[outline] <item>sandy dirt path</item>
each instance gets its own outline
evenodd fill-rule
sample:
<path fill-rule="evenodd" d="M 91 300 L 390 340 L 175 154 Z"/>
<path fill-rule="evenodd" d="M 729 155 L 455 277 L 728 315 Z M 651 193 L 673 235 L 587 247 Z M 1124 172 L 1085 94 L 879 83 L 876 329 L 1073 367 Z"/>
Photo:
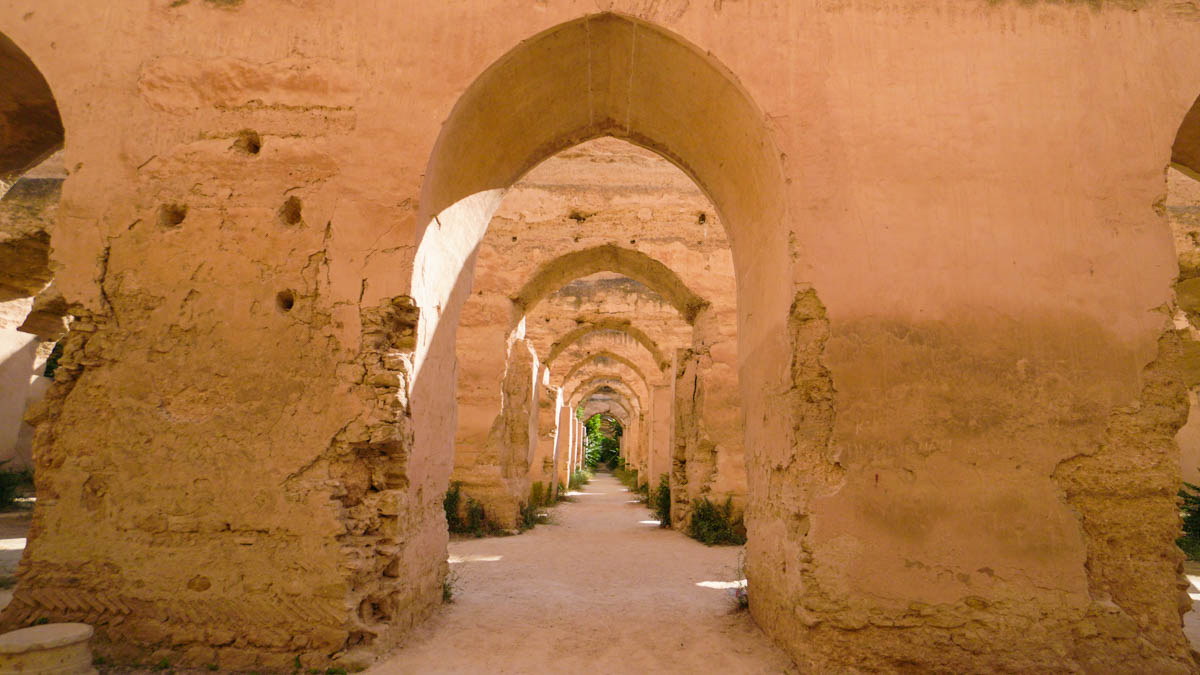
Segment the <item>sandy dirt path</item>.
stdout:
<path fill-rule="evenodd" d="M 405 647 L 367 671 L 374 674 L 411 673 L 773 673 L 796 672 L 789 659 L 767 639 L 745 611 L 733 613 L 729 591 L 696 585 L 701 582 L 728 582 L 735 578 L 739 547 L 707 547 L 676 532 L 657 528 L 645 506 L 630 502 L 634 498 L 615 478 L 602 473 L 565 503 L 555 508 L 552 522 L 515 537 L 451 541 L 449 548 L 452 572 L 456 574 L 454 601 L 416 630 Z"/>

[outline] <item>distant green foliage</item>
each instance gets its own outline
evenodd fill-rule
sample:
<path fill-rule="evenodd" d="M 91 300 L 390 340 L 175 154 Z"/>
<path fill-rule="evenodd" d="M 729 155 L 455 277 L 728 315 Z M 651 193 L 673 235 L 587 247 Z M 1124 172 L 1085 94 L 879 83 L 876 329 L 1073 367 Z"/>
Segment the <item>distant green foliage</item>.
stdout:
<path fill-rule="evenodd" d="M 585 432 L 585 464 L 588 468 L 593 469 L 601 465 L 605 465 L 611 470 L 615 469 L 621 461 L 620 454 L 620 439 L 623 434 L 623 429 L 618 421 L 609 415 L 597 414 L 584 422 Z"/>
<path fill-rule="evenodd" d="M 693 501 L 693 510 L 689 526 L 689 535 L 707 545 L 740 545 L 746 542 L 745 531 L 741 516 L 734 517 L 733 512 L 732 497 L 720 505 L 715 504 L 707 498 L 699 498 Z"/>
<path fill-rule="evenodd" d="M 53 378 L 58 366 L 63 353 L 63 344 L 61 341 L 56 343 L 46 361 L 43 375 L 49 378 Z"/>
<path fill-rule="evenodd" d="M 1184 487 L 1178 494 L 1181 500 L 1183 534 L 1176 542 L 1190 560 L 1200 560 L 1200 486 L 1185 482 Z"/>
<path fill-rule="evenodd" d="M 668 476 L 664 473 L 660 478 L 659 486 L 652 491 L 649 496 L 649 502 L 656 519 L 660 521 L 660 527 L 665 528 L 671 528 L 671 493 Z"/>

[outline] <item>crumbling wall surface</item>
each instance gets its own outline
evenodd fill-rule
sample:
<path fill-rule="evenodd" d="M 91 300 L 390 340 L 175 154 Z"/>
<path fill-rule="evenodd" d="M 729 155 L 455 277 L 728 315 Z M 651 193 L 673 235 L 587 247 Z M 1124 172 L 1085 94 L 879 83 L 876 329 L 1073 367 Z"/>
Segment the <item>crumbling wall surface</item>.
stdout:
<path fill-rule="evenodd" d="M 81 620 L 97 626 L 97 652 L 119 662 L 155 662 L 245 670 L 291 670 L 297 656 L 308 668 L 356 658 L 356 648 L 386 646 L 440 601 L 445 537 L 439 489 L 424 488 L 426 466 L 411 480 L 408 387 L 415 311 L 385 279 L 367 288 L 361 272 L 368 250 L 392 270 L 411 257 L 411 201 L 381 205 L 354 197 L 352 171 L 335 160 L 354 122 L 357 80 L 332 44 L 288 61 L 283 40 L 233 40 L 227 59 L 211 41 L 189 42 L 187 35 L 226 35 L 243 21 L 304 25 L 305 12 L 206 4 L 109 7 L 105 18 L 79 16 L 90 28 L 82 35 L 54 20 L 70 8 L 19 3 L 0 9 L 0 28 L 32 52 L 49 77 L 72 132 L 61 205 L 50 235 L 56 283 L 75 316 L 55 383 L 43 403 L 32 410 L 39 501 L 13 600 L 2 617 L 10 629 L 38 620 Z M 84 77 L 94 59 L 83 52 L 106 53 L 105 66 Z M 51 44 L 75 46 L 57 55 Z"/>
<path fill-rule="evenodd" d="M 1057 353 L 1045 353 L 1058 326 L 1008 321 L 957 327 L 862 321 L 831 329 L 824 307 L 810 289 L 798 292 L 790 331 L 797 349 L 788 401 L 794 415 L 794 443 L 789 463 L 776 463 L 754 477 L 776 489 L 777 504 L 789 506 L 768 519 L 755 515 L 750 543 L 763 566 L 754 566 L 751 583 L 792 582 L 795 594 L 756 599 L 753 612 L 763 625 L 790 625 L 786 641 L 804 643 L 809 664 L 843 663 L 852 651 L 860 667 L 894 669 L 921 660 L 921 650 L 936 646 L 942 666 L 962 672 L 1000 668 L 1055 670 L 1070 662 L 1090 673 L 1106 670 L 1115 654 L 1131 663 L 1131 672 L 1186 672 L 1193 666 L 1178 618 L 1188 605 L 1176 578 L 1181 555 L 1173 543 L 1179 523 L 1174 498 L 1179 478 L 1172 437 L 1186 415 L 1186 392 L 1176 373 L 1183 348 L 1174 330 L 1163 333 L 1157 357 L 1142 375 L 1143 391 L 1122 389 L 1138 379 L 1125 354 L 1113 349 L 1102 326 L 1078 322 L 1070 345 L 1060 342 Z M 912 430 L 902 443 L 887 442 L 894 424 Z M 948 531 L 955 531 L 951 548 L 942 546 Z M 872 652 L 853 647 L 870 643 Z"/>

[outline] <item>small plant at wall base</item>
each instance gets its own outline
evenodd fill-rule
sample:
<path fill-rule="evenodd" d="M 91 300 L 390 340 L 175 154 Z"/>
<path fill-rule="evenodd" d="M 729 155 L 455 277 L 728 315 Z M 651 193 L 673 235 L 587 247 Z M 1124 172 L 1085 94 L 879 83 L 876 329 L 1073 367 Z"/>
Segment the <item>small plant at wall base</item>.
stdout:
<path fill-rule="evenodd" d="M 443 580 L 442 589 L 443 593 L 442 597 L 443 603 L 450 604 L 453 600 L 458 581 L 457 571 L 451 570 L 447 574 Z"/>
<path fill-rule="evenodd" d="M 740 515 L 735 518 L 733 512 L 732 498 L 727 498 L 724 503 L 718 506 L 705 497 L 694 500 L 688 535 L 707 545 L 740 545 L 746 543 L 745 529 Z"/>
<path fill-rule="evenodd" d="M 573 490 L 586 485 L 593 477 L 593 473 L 585 469 L 581 469 L 571 473 L 569 480 L 568 487 Z"/>
<path fill-rule="evenodd" d="M 1183 534 L 1176 542 L 1178 547 L 1184 552 L 1189 560 L 1200 560 L 1200 486 L 1185 482 L 1183 488 L 1178 493 L 1181 503 Z"/>
<path fill-rule="evenodd" d="M 668 476 L 664 474 L 660 478 L 659 486 L 651 492 L 649 501 L 651 508 L 654 513 L 662 528 L 671 528 L 671 494 Z"/>
<path fill-rule="evenodd" d="M 444 497 L 443 503 L 448 530 L 451 534 L 461 534 L 479 537 L 502 534 L 504 530 L 488 519 L 483 505 L 476 500 L 468 496 L 466 500 L 464 519 L 460 506 L 462 502 L 461 483 L 454 481 Z"/>
<path fill-rule="evenodd" d="M 525 531 L 533 528 L 539 521 L 539 510 L 538 506 L 532 503 L 520 503 L 519 508 L 520 520 L 518 524 L 520 531 Z"/>

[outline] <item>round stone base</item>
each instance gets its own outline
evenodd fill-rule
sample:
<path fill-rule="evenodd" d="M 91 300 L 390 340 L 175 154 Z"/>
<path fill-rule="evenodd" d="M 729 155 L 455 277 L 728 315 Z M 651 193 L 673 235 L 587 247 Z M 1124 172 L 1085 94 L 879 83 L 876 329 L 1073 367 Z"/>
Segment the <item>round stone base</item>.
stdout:
<path fill-rule="evenodd" d="M 78 623 L 62 623 L 41 625 L 9 632 L 0 636 L 0 675 L 95 675 L 97 671 L 92 666 L 92 659 L 88 643 L 94 632 L 90 625 Z"/>

